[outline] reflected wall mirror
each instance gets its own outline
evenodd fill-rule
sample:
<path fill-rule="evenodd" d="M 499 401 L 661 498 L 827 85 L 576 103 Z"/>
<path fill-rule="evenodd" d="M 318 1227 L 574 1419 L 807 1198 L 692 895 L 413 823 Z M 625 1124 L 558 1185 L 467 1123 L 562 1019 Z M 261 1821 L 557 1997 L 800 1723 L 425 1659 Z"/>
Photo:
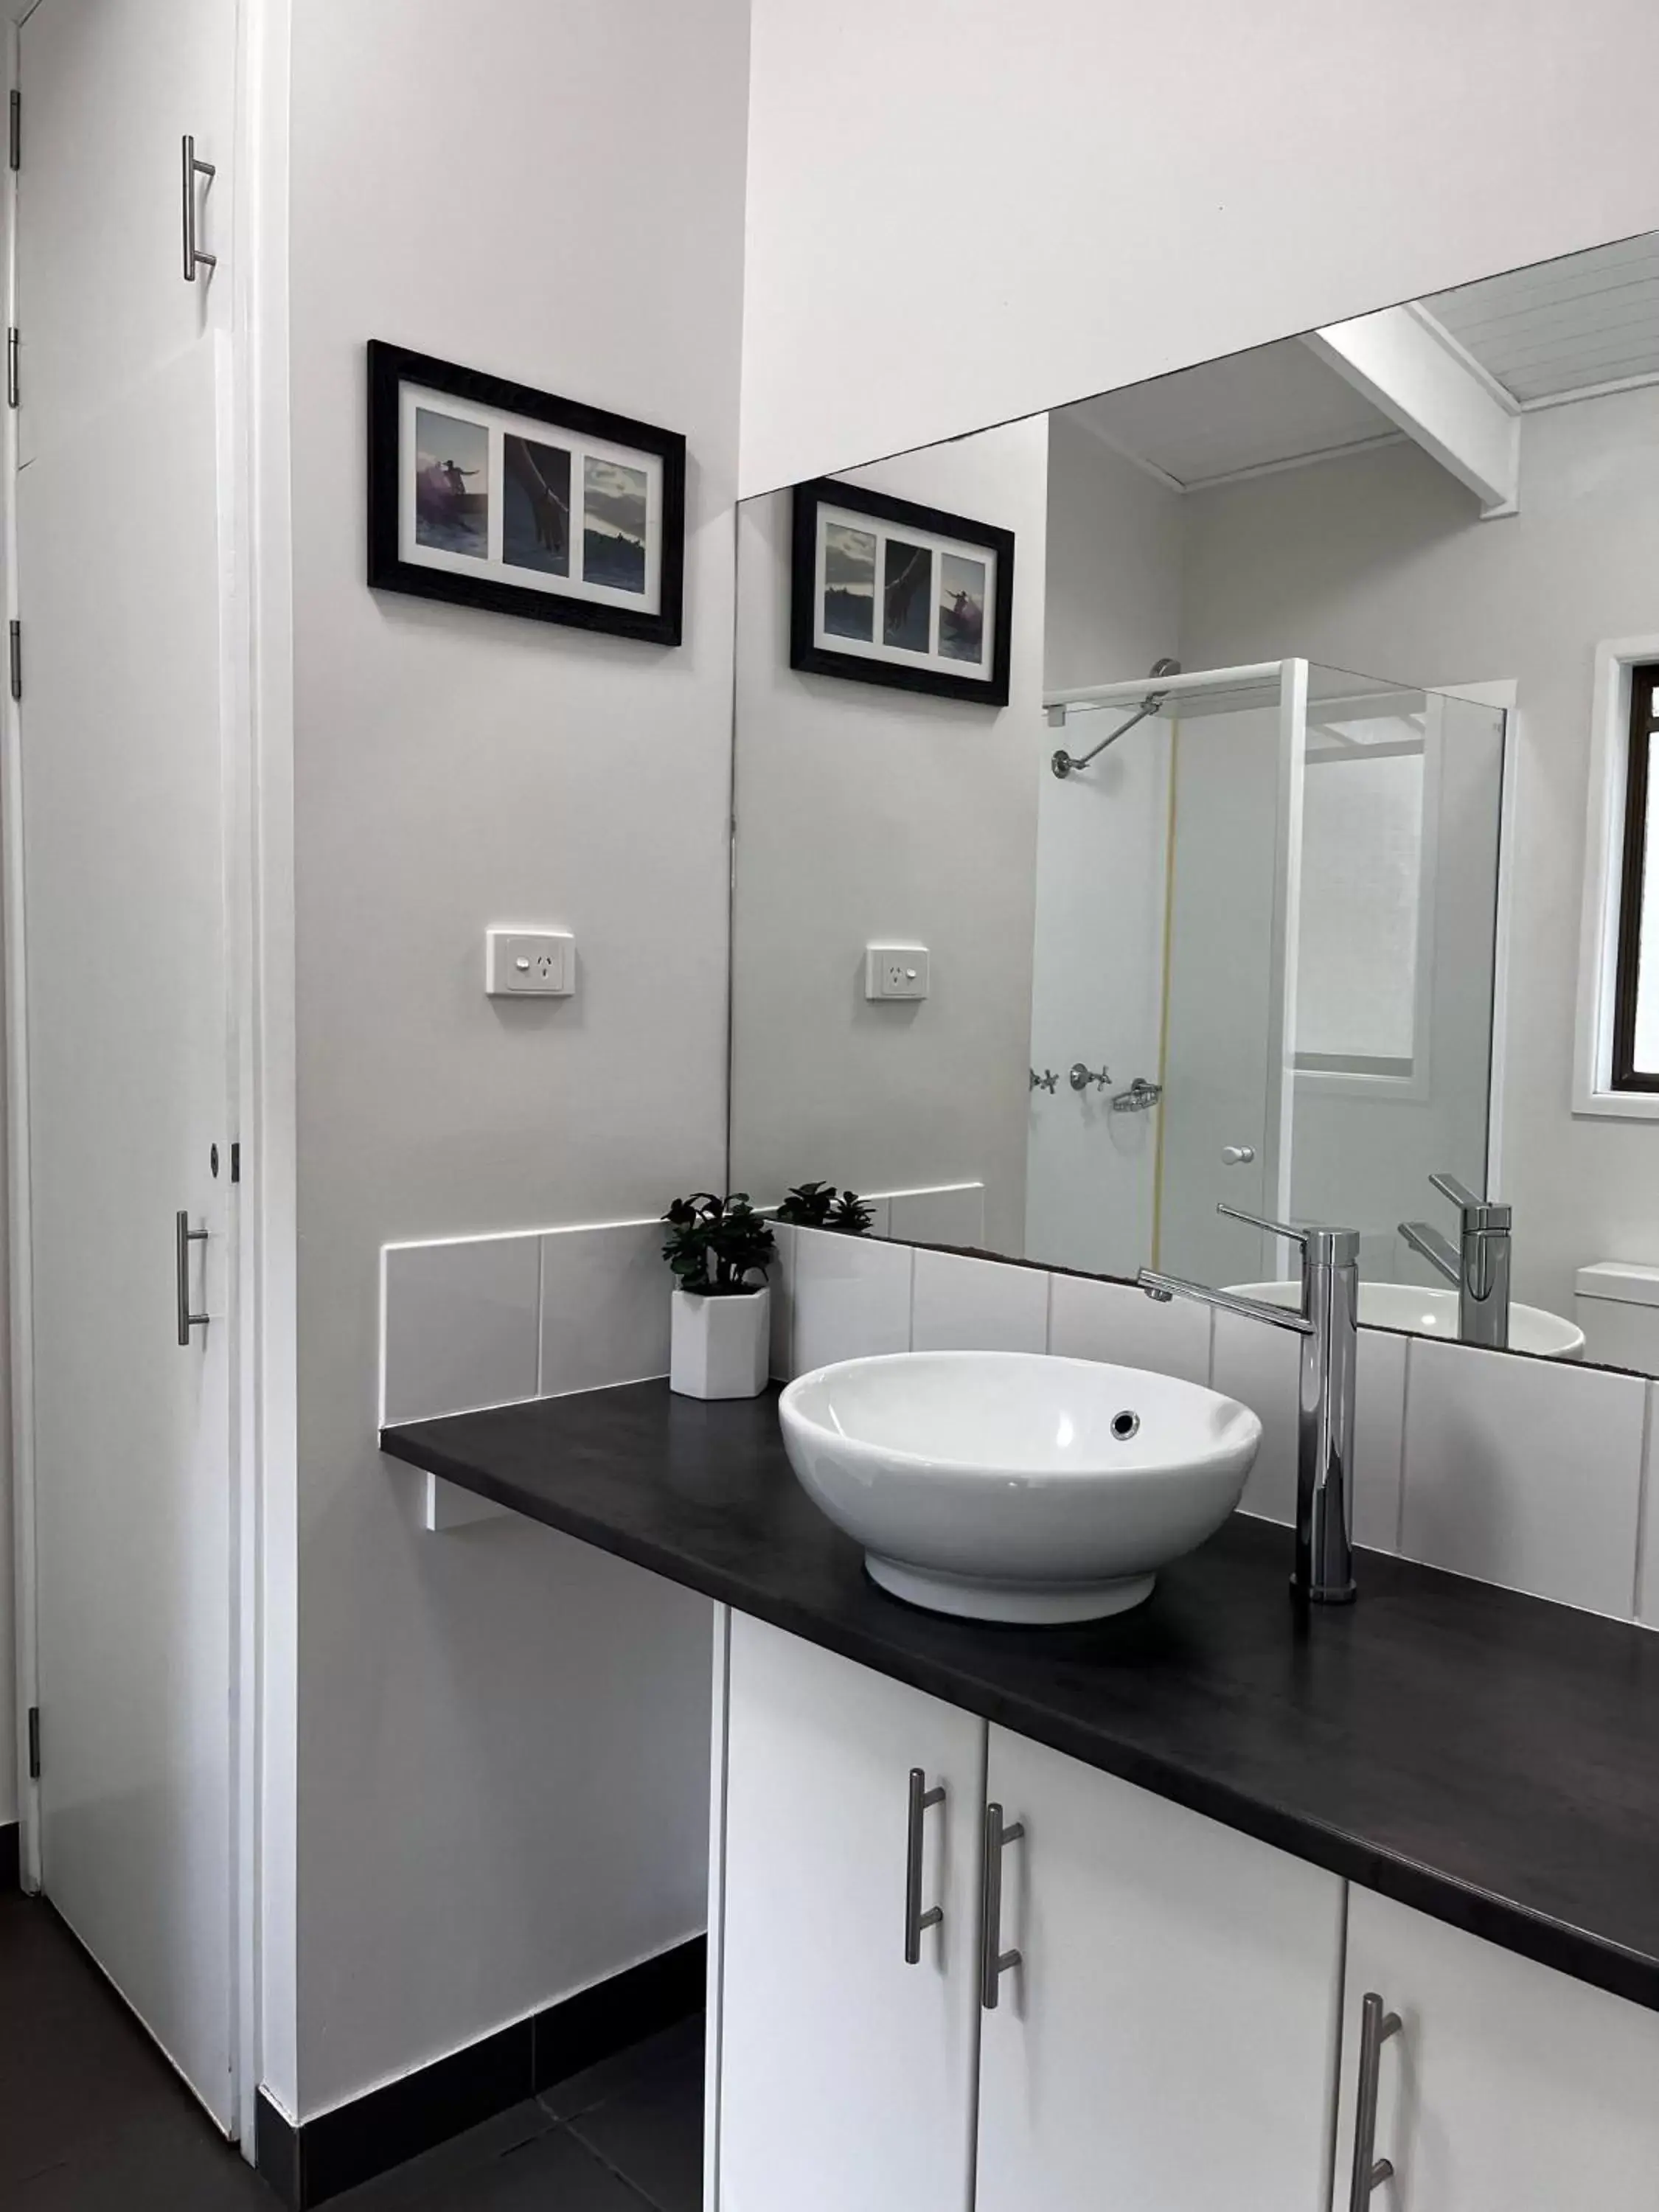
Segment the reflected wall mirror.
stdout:
<path fill-rule="evenodd" d="M 1216 1208 L 1361 1231 L 1362 1321 L 1468 1336 L 1491 1322 L 1471 1276 L 1501 1255 L 1510 1269 L 1503 1328 L 1476 1340 L 1659 1371 L 1659 779 L 1648 772 L 1659 722 L 1659 234 L 1516 271 L 854 471 L 854 491 L 979 520 L 1016 547 L 1005 706 L 847 683 L 791 665 L 791 630 L 826 613 L 792 604 L 792 494 L 748 501 L 739 517 L 731 1174 L 764 1203 L 810 1178 L 856 1189 L 873 1204 L 877 1232 L 1123 1277 L 1144 1265 L 1291 1297 L 1288 1248 Z M 837 574 L 836 620 L 890 621 L 875 569 Z M 905 608 L 922 653 L 969 617 L 938 580 L 933 624 Z"/>

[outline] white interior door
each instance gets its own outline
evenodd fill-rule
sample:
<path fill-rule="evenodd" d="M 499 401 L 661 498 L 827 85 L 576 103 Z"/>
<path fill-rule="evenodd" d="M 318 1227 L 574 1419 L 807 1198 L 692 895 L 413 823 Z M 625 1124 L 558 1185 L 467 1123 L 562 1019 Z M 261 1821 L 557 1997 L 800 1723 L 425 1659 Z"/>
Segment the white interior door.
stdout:
<path fill-rule="evenodd" d="M 718 2212 L 969 2212 L 977 2027 L 975 1983 L 977 1854 L 985 1728 L 964 1712 L 736 1613 L 732 1616 L 726 1759 L 717 2170 Z M 945 1796 L 918 1814 L 921 1909 L 941 1908 L 943 1920 L 922 1931 L 916 1963 L 906 1963 L 910 1769 Z"/>
<path fill-rule="evenodd" d="M 990 1729 L 987 1793 L 1024 1834 L 1003 1850 L 999 1946 L 1021 1957 L 1000 1978 L 997 2008 L 983 2014 L 975 2212 L 1184 2212 L 1224 2205 L 1231 2212 L 1327 2212 L 1340 1975 L 1343 1886 L 1336 1877 L 995 1726 Z"/>
<path fill-rule="evenodd" d="M 1163 1128 L 1158 1179 L 1157 1265 L 1213 1284 L 1237 1283 L 1280 1273 L 1279 1244 L 1217 1215 L 1218 1200 L 1271 1218 L 1289 1218 L 1297 904 L 1305 739 L 1305 668 L 1291 663 L 1277 703 L 1182 716 L 1174 746 L 1175 790 L 1164 1012 Z"/>
<path fill-rule="evenodd" d="M 232 2119 L 232 1593 L 227 1238 L 231 1228 L 224 722 L 222 708 L 222 422 L 227 343 L 204 285 L 182 277 L 180 137 L 193 130 L 222 168 L 213 187 L 225 252 L 234 11 L 219 0 L 43 0 L 21 29 L 24 157 L 19 190 L 19 302 L 27 435 L 17 483 L 18 583 L 23 654 L 21 725 L 39 1702 L 40 1709 L 40 1851 L 44 1888 L 222 2126 Z M 188 1308 L 211 1318 L 177 1340 L 175 1214 L 208 1238 L 189 1247 Z"/>

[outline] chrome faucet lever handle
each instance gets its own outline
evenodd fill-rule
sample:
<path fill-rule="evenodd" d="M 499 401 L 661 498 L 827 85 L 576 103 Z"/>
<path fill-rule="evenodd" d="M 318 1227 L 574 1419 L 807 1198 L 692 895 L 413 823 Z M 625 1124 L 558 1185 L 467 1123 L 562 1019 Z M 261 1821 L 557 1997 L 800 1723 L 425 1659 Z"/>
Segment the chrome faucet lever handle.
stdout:
<path fill-rule="evenodd" d="M 1434 1173 L 1428 1177 L 1431 1187 L 1459 1209 L 1465 1233 L 1486 1235 L 1510 1233 L 1513 1209 L 1507 1204 L 1480 1197 L 1468 1189 L 1458 1178 L 1448 1173 Z"/>
<path fill-rule="evenodd" d="M 1288 1224 L 1264 1218 L 1224 1202 L 1218 1202 L 1216 1212 L 1268 1233 L 1287 1239 L 1305 1249 L 1309 1242 L 1308 1232 Z"/>

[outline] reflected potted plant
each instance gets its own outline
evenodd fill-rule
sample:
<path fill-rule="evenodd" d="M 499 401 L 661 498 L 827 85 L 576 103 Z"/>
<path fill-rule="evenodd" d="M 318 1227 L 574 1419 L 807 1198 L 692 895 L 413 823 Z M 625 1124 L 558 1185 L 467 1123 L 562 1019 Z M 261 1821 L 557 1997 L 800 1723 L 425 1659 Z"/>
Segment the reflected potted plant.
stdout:
<path fill-rule="evenodd" d="M 860 1236 L 867 1234 L 873 1219 L 873 1210 L 849 1188 L 837 1194 L 833 1186 L 813 1181 L 793 1188 L 777 1211 L 780 1223 Z"/>
<path fill-rule="evenodd" d="M 776 1250 L 772 1228 L 744 1194 L 696 1193 L 672 1203 L 662 1218 L 670 1231 L 662 1249 L 677 1284 L 672 1300 L 671 1389 L 678 1394 L 708 1400 L 751 1397 L 765 1389 L 769 1367 L 770 1297 L 765 1278 Z"/>

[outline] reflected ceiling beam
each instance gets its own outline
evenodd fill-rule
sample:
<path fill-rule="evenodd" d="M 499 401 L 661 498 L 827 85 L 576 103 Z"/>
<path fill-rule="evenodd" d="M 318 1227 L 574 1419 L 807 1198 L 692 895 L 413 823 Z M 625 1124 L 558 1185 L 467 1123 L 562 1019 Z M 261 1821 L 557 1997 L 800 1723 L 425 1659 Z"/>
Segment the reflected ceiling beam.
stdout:
<path fill-rule="evenodd" d="M 1410 303 L 1318 330 L 1304 337 L 1304 343 L 1478 497 L 1485 519 L 1511 514 L 1517 511 L 1520 410 L 1513 398 L 1420 304 Z"/>

